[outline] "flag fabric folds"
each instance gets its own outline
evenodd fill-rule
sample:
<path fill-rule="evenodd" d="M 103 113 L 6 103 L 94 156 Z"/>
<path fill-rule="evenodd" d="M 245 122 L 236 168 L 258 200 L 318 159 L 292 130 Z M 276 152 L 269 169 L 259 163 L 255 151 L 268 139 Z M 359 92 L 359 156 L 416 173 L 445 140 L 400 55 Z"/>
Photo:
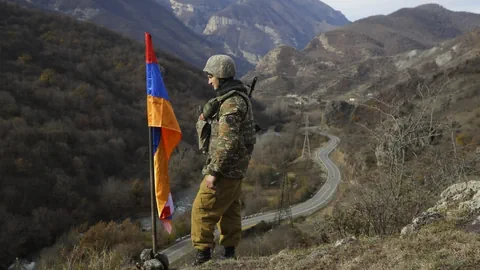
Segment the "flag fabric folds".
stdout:
<path fill-rule="evenodd" d="M 168 173 L 168 165 L 171 154 L 182 138 L 182 134 L 167 92 L 153 47 L 152 39 L 150 33 L 145 33 L 146 55 L 146 80 L 148 125 L 152 130 L 152 146 L 154 161 L 155 193 L 159 217 L 167 231 L 171 234 L 172 228 L 171 220 L 174 212 L 174 207 L 170 187 Z"/>

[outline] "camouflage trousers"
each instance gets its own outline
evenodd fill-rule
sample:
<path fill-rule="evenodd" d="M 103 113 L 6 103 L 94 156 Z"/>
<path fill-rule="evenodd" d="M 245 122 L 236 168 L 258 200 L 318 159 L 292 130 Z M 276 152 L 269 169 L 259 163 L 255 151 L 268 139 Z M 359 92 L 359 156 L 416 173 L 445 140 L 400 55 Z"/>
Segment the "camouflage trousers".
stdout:
<path fill-rule="evenodd" d="M 220 236 L 220 244 L 226 247 L 237 246 L 241 238 L 241 205 L 240 200 L 242 179 L 231 179 L 220 177 L 215 180 L 216 190 L 211 189 L 206 186 L 205 179 L 202 182 L 192 207 L 191 226 L 191 237 L 194 248 L 199 249 L 214 248 L 214 237 L 215 225 L 218 225 Z"/>

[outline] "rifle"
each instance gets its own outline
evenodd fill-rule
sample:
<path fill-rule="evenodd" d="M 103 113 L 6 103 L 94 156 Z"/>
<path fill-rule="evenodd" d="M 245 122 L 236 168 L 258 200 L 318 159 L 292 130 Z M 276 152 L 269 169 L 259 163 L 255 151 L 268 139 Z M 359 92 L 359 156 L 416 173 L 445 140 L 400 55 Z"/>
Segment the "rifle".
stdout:
<path fill-rule="evenodd" d="M 254 90 L 258 79 L 257 76 L 255 76 L 252 81 L 251 85 L 247 85 L 250 89 L 249 94 L 248 92 L 248 96 L 251 100 L 252 97 L 252 94 Z M 257 124 L 255 124 L 255 131 L 256 133 L 262 130 L 262 128 Z"/>
<path fill-rule="evenodd" d="M 248 93 L 248 97 L 251 98 L 252 96 L 252 92 L 254 91 L 257 81 L 258 77 L 257 79 L 256 75 L 253 79 L 252 83 L 250 84 L 252 85 L 246 85 L 250 88 L 250 92 Z"/>

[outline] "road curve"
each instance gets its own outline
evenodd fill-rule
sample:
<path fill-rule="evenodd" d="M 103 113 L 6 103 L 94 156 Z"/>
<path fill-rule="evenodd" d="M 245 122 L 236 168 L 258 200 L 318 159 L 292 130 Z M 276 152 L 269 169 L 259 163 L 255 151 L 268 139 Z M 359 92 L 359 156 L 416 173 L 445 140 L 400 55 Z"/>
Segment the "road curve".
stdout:
<path fill-rule="evenodd" d="M 339 137 L 324 133 L 320 133 L 323 135 L 329 137 L 330 140 L 327 146 L 319 149 L 315 152 L 316 161 L 324 165 L 328 174 L 326 182 L 318 192 L 307 201 L 297 204 L 291 207 L 292 217 L 306 216 L 310 215 L 327 205 L 333 197 L 341 178 L 340 172 L 337 166 L 329 159 L 329 155 L 338 145 L 340 141 Z M 170 263 L 174 262 L 180 258 L 186 253 L 193 249 L 190 238 L 188 237 L 178 242 L 162 251 L 163 254 L 167 255 Z M 277 210 L 265 213 L 257 214 L 252 217 L 242 220 L 242 228 L 250 227 L 262 221 L 269 222 L 275 220 Z"/>

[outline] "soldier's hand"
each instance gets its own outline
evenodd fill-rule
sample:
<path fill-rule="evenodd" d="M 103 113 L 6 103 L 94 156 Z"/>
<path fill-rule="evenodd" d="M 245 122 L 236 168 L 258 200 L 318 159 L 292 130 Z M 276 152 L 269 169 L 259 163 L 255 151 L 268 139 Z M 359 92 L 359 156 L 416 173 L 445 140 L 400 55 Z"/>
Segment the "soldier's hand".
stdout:
<path fill-rule="evenodd" d="M 204 113 L 200 114 L 199 119 L 200 120 L 205 121 L 203 114 Z"/>
<path fill-rule="evenodd" d="M 214 185 L 216 178 L 216 177 L 211 175 L 207 175 L 205 179 L 206 186 L 211 189 L 216 190 L 215 183 Z"/>

